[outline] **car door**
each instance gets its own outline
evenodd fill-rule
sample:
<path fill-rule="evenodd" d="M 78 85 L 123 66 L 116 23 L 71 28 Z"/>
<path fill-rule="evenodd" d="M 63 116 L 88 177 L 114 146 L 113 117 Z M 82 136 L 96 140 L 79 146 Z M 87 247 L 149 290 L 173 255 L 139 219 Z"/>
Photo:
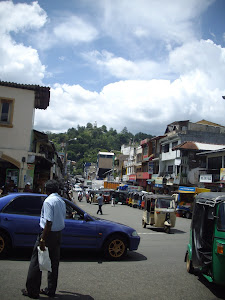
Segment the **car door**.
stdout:
<path fill-rule="evenodd" d="M 65 227 L 62 233 L 62 247 L 67 248 L 96 248 L 97 246 L 97 238 L 98 238 L 96 230 L 96 223 L 95 221 L 90 219 L 89 221 L 84 220 L 84 212 L 80 210 L 74 206 L 67 203 L 66 204 L 66 208 L 67 214 L 65 222 Z"/>
<path fill-rule="evenodd" d="M 10 234 L 12 240 L 13 246 L 20 247 L 33 246 L 36 240 L 37 235 L 40 231 L 40 225 L 39 227 L 41 209 L 45 196 L 40 195 L 25 195 L 21 194 L 21 196 L 19 196 L 14 199 L 2 210 L 1 215 L 1 227 L 5 228 Z"/>

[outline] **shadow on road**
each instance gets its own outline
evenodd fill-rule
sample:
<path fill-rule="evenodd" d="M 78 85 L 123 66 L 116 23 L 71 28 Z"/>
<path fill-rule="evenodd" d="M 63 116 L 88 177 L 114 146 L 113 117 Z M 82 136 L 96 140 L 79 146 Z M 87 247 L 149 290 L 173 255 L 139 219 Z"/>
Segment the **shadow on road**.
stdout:
<path fill-rule="evenodd" d="M 171 228 L 169 235 L 170 234 L 185 234 L 186 232 L 175 228 Z M 165 233 L 163 228 L 147 227 L 146 229 L 151 231 L 156 232 Z"/>
<path fill-rule="evenodd" d="M 198 278 L 200 282 L 204 285 L 219 299 L 225 299 L 225 287 L 223 286 L 221 286 L 208 282 L 205 277 L 204 277 L 200 274 L 201 275 L 196 275 L 200 277 Z"/>
<path fill-rule="evenodd" d="M 89 295 L 83 295 L 78 293 L 74 293 L 66 291 L 59 291 L 60 295 L 58 293 L 54 299 L 71 300 L 75 299 L 88 300 L 94 300 L 94 298 Z"/>
<path fill-rule="evenodd" d="M 82 249 L 83 250 L 62 249 L 61 252 L 61 256 L 60 261 L 69 262 L 96 262 L 101 263 L 109 261 L 104 258 L 102 253 L 97 251 Z M 7 259 L 7 260 L 14 261 L 30 261 L 30 260 L 32 253 L 32 249 L 13 249 L 12 253 L 11 254 Z M 143 255 L 137 252 L 128 251 L 127 256 L 122 260 L 127 262 L 148 260 L 147 259 L 144 255 Z"/>

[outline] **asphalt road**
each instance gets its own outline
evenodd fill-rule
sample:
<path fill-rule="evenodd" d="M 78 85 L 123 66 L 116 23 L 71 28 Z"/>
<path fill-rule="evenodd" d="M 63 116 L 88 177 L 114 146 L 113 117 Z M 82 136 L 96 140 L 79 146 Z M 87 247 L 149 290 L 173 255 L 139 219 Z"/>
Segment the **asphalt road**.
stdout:
<path fill-rule="evenodd" d="M 126 224 L 135 228 L 141 237 L 140 245 L 138 250 L 134 252 L 129 252 L 125 260 L 118 262 L 113 262 L 107 261 L 97 253 L 88 251 L 63 251 L 61 259 L 58 284 L 57 295 L 56 299 L 73 300 L 84 299 L 107 300 L 114 299 L 123 300 L 143 299 L 166 300 L 196 299 L 200 300 L 225 299 L 225 289 L 208 284 L 206 280 L 195 275 L 191 275 L 187 273 L 184 261 L 184 257 L 189 237 L 189 229 L 191 220 L 181 218 L 177 218 L 177 223 L 171 234 L 167 234 L 160 230 L 148 227 L 144 230 L 141 224 L 142 214 L 141 210 L 120 205 L 113 207 L 109 204 L 103 205 L 103 215 L 98 217 Z M 18 251 L 17 249 L 9 259 L 0 261 L 0 300 L 11 299 L 27 299 L 21 295 L 20 289 L 24 287 L 29 263 L 31 251 Z M 78 203 L 79 206 L 90 214 L 96 215 L 97 209 L 97 204 L 89 204 L 84 200 Z M 46 281 L 46 272 L 43 273 L 42 287 L 45 287 Z M 40 299 L 46 299 L 47 297 L 41 295 Z"/>

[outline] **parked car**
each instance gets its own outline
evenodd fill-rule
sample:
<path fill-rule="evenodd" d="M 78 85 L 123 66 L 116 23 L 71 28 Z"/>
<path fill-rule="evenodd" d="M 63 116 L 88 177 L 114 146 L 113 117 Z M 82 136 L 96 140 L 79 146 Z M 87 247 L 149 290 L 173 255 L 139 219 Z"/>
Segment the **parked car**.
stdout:
<path fill-rule="evenodd" d="M 117 223 L 97 218 L 88 214 L 69 200 L 65 199 L 66 207 L 66 213 L 65 228 L 62 233 L 62 248 L 89 249 L 101 250 L 107 258 L 114 260 L 120 260 L 126 255 L 127 249 L 132 250 L 137 250 L 140 240 L 140 238 L 137 233 L 133 228 Z M 33 247 L 40 229 L 39 225 L 41 209 L 43 202 L 47 196 L 43 194 L 25 193 L 12 193 L 8 195 L 0 198 L 0 256 L 4 256 L 10 253 L 10 248 L 21 247 Z"/>

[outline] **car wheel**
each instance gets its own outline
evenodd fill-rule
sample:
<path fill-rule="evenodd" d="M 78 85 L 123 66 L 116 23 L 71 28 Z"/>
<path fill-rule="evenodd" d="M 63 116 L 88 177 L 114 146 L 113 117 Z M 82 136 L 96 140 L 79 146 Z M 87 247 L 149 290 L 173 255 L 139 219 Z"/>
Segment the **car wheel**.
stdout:
<path fill-rule="evenodd" d="M 192 274 L 193 272 L 194 274 L 194 269 L 192 263 L 192 262 L 189 257 L 189 253 L 187 251 L 186 260 L 186 264 L 187 272 Z"/>
<path fill-rule="evenodd" d="M 142 227 L 145 228 L 146 228 L 146 223 L 142 218 Z"/>
<path fill-rule="evenodd" d="M 119 260 L 123 258 L 126 255 L 127 251 L 127 242 L 125 238 L 123 236 L 119 235 L 113 235 L 106 241 L 103 248 L 104 254 L 105 257 L 111 260 Z"/>
<path fill-rule="evenodd" d="M 11 249 L 11 243 L 10 239 L 7 234 L 1 231 L 0 232 L 0 257 L 4 257 L 8 255 Z"/>

